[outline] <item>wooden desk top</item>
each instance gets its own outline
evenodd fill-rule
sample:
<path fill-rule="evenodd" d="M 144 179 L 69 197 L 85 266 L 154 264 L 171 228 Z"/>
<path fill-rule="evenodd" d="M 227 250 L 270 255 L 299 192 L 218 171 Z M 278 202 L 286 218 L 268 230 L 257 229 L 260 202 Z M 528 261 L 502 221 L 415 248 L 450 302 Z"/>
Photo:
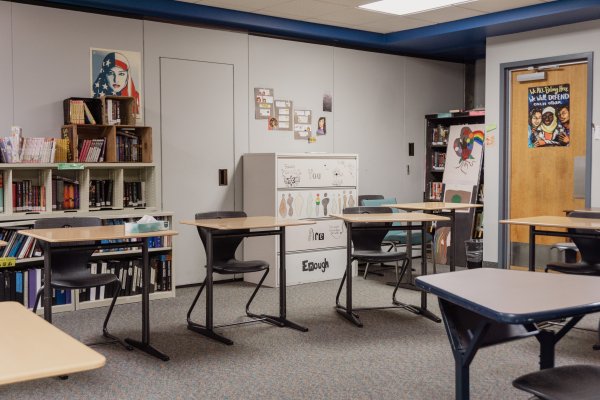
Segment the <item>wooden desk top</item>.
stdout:
<path fill-rule="evenodd" d="M 578 218 L 562 216 L 536 216 L 532 217 L 528 217 L 500 220 L 499 222 L 504 224 L 521 225 L 546 227 L 561 228 L 569 228 L 588 229 L 595 230 L 600 229 L 600 219 L 592 218 Z"/>
<path fill-rule="evenodd" d="M 126 239 L 161 236 L 173 236 L 179 234 L 175 231 L 169 230 L 130 234 L 125 234 L 125 225 L 107 225 L 105 226 L 81 227 L 63 228 L 41 229 L 18 230 L 18 233 L 51 243 L 86 241 L 93 241 L 117 239 Z"/>
<path fill-rule="evenodd" d="M 252 216 L 254 217 L 232 218 L 210 219 L 180 221 L 181 224 L 189 225 L 206 228 L 220 230 L 254 229 L 295 226 L 302 225 L 311 225 L 317 222 L 310 220 L 280 219 L 276 217 L 268 216 Z"/>
<path fill-rule="evenodd" d="M 600 277 L 545 273 L 488 268 L 482 268 L 462 271 L 423 276 L 416 278 L 416 285 L 446 300 L 484 316 L 500 322 L 514 324 L 530 322 L 538 322 L 580 314 L 595 312 L 600 310 Z"/>
<path fill-rule="evenodd" d="M 99 368 L 105 365 L 105 357 L 52 325 L 33 313 L 17 302 L 0 302 L 0 352 L 2 359 L 0 366 L 0 385 L 48 377 L 64 375 Z"/>
<path fill-rule="evenodd" d="M 440 202 L 423 202 L 419 203 L 406 203 L 383 205 L 388 207 L 401 209 L 403 210 L 410 211 L 415 210 L 432 211 L 455 210 L 462 209 L 481 208 L 484 206 L 481 204 L 461 203 Z"/>
<path fill-rule="evenodd" d="M 425 222 L 450 221 L 450 217 L 421 213 L 384 213 L 382 214 L 331 214 L 332 217 L 341 219 L 347 222 L 356 223 L 394 222 Z"/>
<path fill-rule="evenodd" d="M 573 212 L 600 212 L 600 207 L 588 207 L 590 208 L 571 209 L 566 209 L 562 210 L 566 213 Z"/>

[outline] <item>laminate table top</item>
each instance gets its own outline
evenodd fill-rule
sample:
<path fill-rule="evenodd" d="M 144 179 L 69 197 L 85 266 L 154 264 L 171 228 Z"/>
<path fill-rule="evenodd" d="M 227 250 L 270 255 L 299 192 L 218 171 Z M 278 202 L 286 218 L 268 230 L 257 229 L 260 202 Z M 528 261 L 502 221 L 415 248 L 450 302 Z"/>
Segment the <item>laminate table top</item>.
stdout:
<path fill-rule="evenodd" d="M 171 230 L 166 230 L 131 234 L 125 233 L 125 225 L 106 225 L 104 226 L 81 227 L 61 228 L 37 229 L 18 230 L 18 233 L 51 243 L 59 243 L 85 241 L 114 240 L 115 239 L 129 239 L 160 236 L 173 236 L 179 234 L 175 231 Z"/>
<path fill-rule="evenodd" d="M 193 220 L 185 220 L 179 222 L 182 224 L 218 230 L 256 229 L 296 226 L 303 225 L 311 225 L 317 223 L 312 220 L 282 219 L 277 217 L 267 216 L 251 216 L 253 217 L 229 218 L 203 219 Z"/>
<path fill-rule="evenodd" d="M 592 218 L 581 218 L 562 216 L 534 216 L 532 217 L 526 217 L 501 220 L 499 222 L 504 224 L 534 226 L 558 228 L 566 228 L 585 229 L 596 230 L 600 229 L 600 219 Z"/>
<path fill-rule="evenodd" d="M 443 216 L 421 213 L 390 213 L 372 214 L 331 214 L 332 217 L 338 218 L 344 220 L 345 222 L 356 223 L 406 222 L 426 222 L 449 221 L 450 218 Z"/>
<path fill-rule="evenodd" d="M 417 211 L 419 210 L 428 211 L 461 210 L 475 208 L 481 208 L 484 206 L 481 204 L 464 203 L 442 202 L 420 202 L 416 203 L 409 203 L 389 204 L 384 206 L 400 209 L 407 211 Z"/>

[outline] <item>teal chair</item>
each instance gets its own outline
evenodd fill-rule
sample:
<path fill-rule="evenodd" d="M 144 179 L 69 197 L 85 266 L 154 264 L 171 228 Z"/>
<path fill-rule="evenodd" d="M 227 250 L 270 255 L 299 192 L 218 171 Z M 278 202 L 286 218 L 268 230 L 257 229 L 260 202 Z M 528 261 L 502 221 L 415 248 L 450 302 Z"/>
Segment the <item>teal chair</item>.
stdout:
<path fill-rule="evenodd" d="M 397 247 L 407 246 L 408 240 L 408 236 L 407 231 L 399 230 L 394 230 L 388 232 L 383 241 L 383 243 L 390 246 L 389 252 L 393 249 L 397 252 Z M 362 206 L 376 207 L 391 204 L 396 204 L 397 202 L 395 198 L 381 198 L 379 199 L 361 199 L 360 202 Z M 425 253 L 425 249 L 422 245 L 421 239 L 421 235 L 417 233 L 413 233 L 411 237 L 411 246 L 421 246 L 421 252 L 423 256 Z M 432 242 L 432 235 L 426 233 L 425 238 L 426 244 Z M 393 226 L 401 226 L 401 223 L 394 223 Z M 393 209 L 393 213 L 400 212 L 398 209 Z"/>

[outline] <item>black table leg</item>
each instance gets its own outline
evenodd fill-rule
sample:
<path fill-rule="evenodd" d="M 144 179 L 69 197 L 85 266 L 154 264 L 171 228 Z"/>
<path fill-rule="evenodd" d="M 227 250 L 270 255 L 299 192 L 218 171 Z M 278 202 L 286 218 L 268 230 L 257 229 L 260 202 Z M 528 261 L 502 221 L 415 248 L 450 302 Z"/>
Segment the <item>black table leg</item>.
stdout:
<path fill-rule="evenodd" d="M 272 323 L 281 327 L 286 327 L 304 332 L 308 332 L 308 328 L 304 327 L 287 319 L 286 288 L 287 290 L 286 271 L 285 226 L 281 226 L 279 232 L 280 246 L 279 273 L 279 316 L 265 315 L 261 315 L 261 317 Z"/>
<path fill-rule="evenodd" d="M 44 319 L 52 324 L 52 291 L 50 281 L 51 283 L 51 247 L 50 242 L 40 241 L 42 245 L 44 254 L 44 289 L 43 293 L 44 307 Z"/>
<path fill-rule="evenodd" d="M 456 259 L 456 249 L 458 246 L 456 233 L 455 214 L 455 209 L 451 209 L 450 213 L 451 223 L 451 233 L 452 247 L 452 251 L 450 265 L 450 270 L 451 272 L 455 271 Z"/>
<path fill-rule="evenodd" d="M 211 229 L 206 229 L 205 243 L 206 255 L 206 281 L 205 285 L 206 295 L 206 308 L 205 325 L 203 325 L 189 321 L 187 328 L 208 338 L 218 341 L 227 345 L 233 345 L 233 341 L 215 332 L 214 333 L 213 312 L 213 278 L 212 274 L 213 268 L 213 233 Z"/>
<path fill-rule="evenodd" d="M 144 238 L 142 241 L 142 259 L 143 263 L 142 274 L 142 340 L 140 341 L 128 338 L 125 339 L 125 342 L 134 347 L 164 361 L 168 361 L 171 358 L 154 347 L 150 344 L 150 327 L 149 304 L 150 269 L 148 247 L 149 238 Z"/>
<path fill-rule="evenodd" d="M 529 266 L 529 271 L 535 271 L 535 235 L 536 237 L 535 230 L 535 225 L 534 227 L 533 225 L 529 227 L 529 263 L 528 268 Z"/>
<path fill-rule="evenodd" d="M 352 300 L 352 239 L 352 222 L 346 222 L 347 234 L 347 252 L 346 275 L 346 306 L 341 306 L 340 304 L 336 304 L 336 311 L 346 319 L 359 327 L 363 327 L 362 323 L 353 311 Z"/>

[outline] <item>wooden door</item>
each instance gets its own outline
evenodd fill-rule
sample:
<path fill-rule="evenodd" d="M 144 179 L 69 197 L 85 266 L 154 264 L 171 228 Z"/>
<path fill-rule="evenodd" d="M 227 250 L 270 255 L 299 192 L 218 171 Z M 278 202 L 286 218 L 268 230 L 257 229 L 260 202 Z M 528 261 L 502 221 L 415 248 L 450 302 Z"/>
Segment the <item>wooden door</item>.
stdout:
<path fill-rule="evenodd" d="M 205 253 L 197 229 L 179 224 L 179 220 L 194 219 L 194 213 L 234 209 L 234 184 L 219 185 L 219 169 L 226 169 L 229 174 L 228 182 L 233 182 L 234 154 L 233 65 L 166 58 L 161 58 L 161 110 L 162 180 L 163 210 L 174 211 L 173 224 L 179 235 L 174 238 L 176 272 L 175 279 L 176 285 L 190 284 L 202 282 L 205 276 Z"/>
<path fill-rule="evenodd" d="M 519 82 L 517 76 L 532 73 L 528 70 L 512 71 L 510 101 L 510 143 L 509 208 L 510 218 L 544 215 L 564 215 L 564 209 L 584 207 L 585 199 L 574 198 L 574 157 L 586 157 L 587 126 L 587 63 L 579 63 L 546 70 L 546 80 Z M 511 226 L 510 231 L 510 243 L 529 243 L 528 227 Z M 563 237 L 536 237 L 536 243 L 548 245 L 566 240 Z"/>

